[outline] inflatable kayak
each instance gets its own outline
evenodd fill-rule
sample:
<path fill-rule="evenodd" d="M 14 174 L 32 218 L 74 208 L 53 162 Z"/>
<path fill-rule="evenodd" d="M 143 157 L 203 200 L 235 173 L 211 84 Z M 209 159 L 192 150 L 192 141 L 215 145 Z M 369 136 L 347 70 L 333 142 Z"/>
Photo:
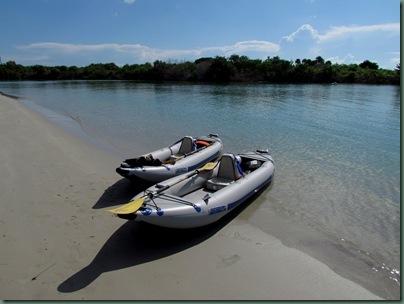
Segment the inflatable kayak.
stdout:
<path fill-rule="evenodd" d="M 153 152 L 148 153 L 135 158 L 125 160 L 121 163 L 120 167 L 116 168 L 116 172 L 122 176 L 131 180 L 135 181 L 139 179 L 150 182 L 156 183 L 196 169 L 213 160 L 217 159 L 221 154 L 223 146 L 219 137 L 215 134 L 210 134 L 209 136 L 205 136 L 194 138 L 190 136 L 186 136 L 172 145 Z"/>
<path fill-rule="evenodd" d="M 272 182 L 275 171 L 275 167 L 273 159 L 266 150 L 259 150 L 255 151 L 236 155 L 232 154 L 224 154 L 217 163 L 208 163 L 202 167 L 186 174 L 169 179 L 162 183 L 158 183 L 137 195 L 127 204 L 112 210 L 105 210 L 115 214 L 124 219 L 140 222 L 145 222 L 159 226 L 173 228 L 192 228 L 207 225 L 216 221 L 244 202 L 252 195 Z"/>

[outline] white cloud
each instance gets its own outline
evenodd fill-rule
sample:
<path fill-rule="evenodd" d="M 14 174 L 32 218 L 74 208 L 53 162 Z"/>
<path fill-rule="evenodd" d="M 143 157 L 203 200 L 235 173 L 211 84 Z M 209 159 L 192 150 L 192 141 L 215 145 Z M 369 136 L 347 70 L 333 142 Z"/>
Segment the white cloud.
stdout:
<path fill-rule="evenodd" d="M 282 37 L 281 41 L 285 41 L 292 42 L 303 35 L 308 35 L 312 39 L 318 43 L 322 43 L 339 39 L 344 39 L 350 37 L 367 34 L 381 33 L 400 34 L 400 23 L 389 23 L 385 24 L 362 26 L 343 26 L 333 27 L 324 34 L 319 34 L 315 28 L 309 24 L 305 24 L 299 27 L 296 31 L 291 34 L 287 36 Z"/>
<path fill-rule="evenodd" d="M 280 54 L 281 57 L 290 59 L 301 58 L 313 58 L 317 56 L 330 57 L 330 61 L 334 63 L 348 64 L 361 62 L 373 58 L 373 61 L 380 62 L 381 66 L 390 68 L 392 62 L 386 55 L 389 49 L 398 47 L 400 34 L 400 23 L 387 23 L 382 24 L 359 26 L 357 25 L 332 27 L 325 31 L 321 32 L 309 24 L 302 25 L 297 30 L 286 36 L 282 37 L 279 43 L 281 47 Z M 396 62 L 398 56 L 392 56 Z M 358 58 L 354 61 L 353 57 Z"/>
<path fill-rule="evenodd" d="M 381 33 L 400 34 L 400 23 L 389 23 L 385 24 L 362 26 L 346 26 L 332 27 L 329 31 L 322 35 L 317 36 L 320 43 L 332 40 L 360 35 L 368 34 Z"/>
<path fill-rule="evenodd" d="M 17 49 L 29 51 L 43 51 L 52 53 L 56 52 L 69 53 L 89 52 L 106 51 L 127 52 L 131 52 L 148 48 L 137 43 L 133 45 L 127 44 L 98 44 L 94 45 L 72 44 L 57 43 L 49 42 L 44 43 L 35 43 L 16 47 Z"/>
<path fill-rule="evenodd" d="M 229 46 L 225 46 L 207 47 L 199 49 L 198 54 L 210 53 L 214 53 L 217 55 L 223 55 L 228 56 L 233 54 L 237 54 L 239 55 L 243 54 L 247 52 L 256 52 L 275 53 L 280 50 L 280 45 L 270 42 L 266 41 L 250 40 L 252 41 L 241 41 Z"/>
<path fill-rule="evenodd" d="M 88 60 L 102 62 L 113 62 L 140 63 L 148 61 L 173 59 L 178 60 L 194 60 L 201 57 L 228 56 L 233 54 L 246 55 L 252 58 L 264 58 L 275 54 L 285 59 L 295 60 L 297 58 L 314 58 L 319 55 L 335 63 L 354 63 L 354 55 L 357 61 L 373 58 L 386 66 L 391 67 L 393 63 L 398 63 L 400 54 L 394 54 L 386 57 L 389 48 L 395 50 L 395 43 L 387 45 L 386 41 L 392 42 L 399 41 L 400 23 L 389 23 L 387 24 L 360 26 L 345 26 L 333 27 L 323 33 L 309 24 L 304 24 L 290 34 L 281 38 L 279 43 L 261 40 L 254 40 L 240 41 L 230 45 L 216 46 L 188 49 L 172 49 L 156 48 L 139 44 L 118 44 L 114 43 L 98 44 L 72 44 L 49 42 L 34 43 L 26 45 L 17 46 L 16 49 L 36 55 L 46 56 L 49 58 L 48 62 L 60 62 L 62 56 L 65 62 L 70 62 L 73 54 L 76 62 L 93 63 Z"/>
<path fill-rule="evenodd" d="M 246 41 L 238 42 L 235 44 L 231 46 L 224 47 L 223 49 L 227 54 L 242 53 L 249 51 L 266 52 L 272 53 L 277 52 L 279 51 L 280 47 L 278 44 L 275 44 L 271 42 L 265 41 L 252 40 L 250 41 Z"/>
<path fill-rule="evenodd" d="M 129 4 L 133 4 L 136 0 L 124 0 L 125 3 L 131 5 Z"/>
<path fill-rule="evenodd" d="M 242 54 L 246 52 L 257 52 L 274 53 L 280 50 L 279 45 L 266 41 L 250 40 L 252 41 L 243 41 L 227 46 L 222 46 L 208 47 L 197 49 L 158 49 L 138 44 L 98 44 L 94 45 L 72 44 L 57 43 L 51 42 L 28 44 L 30 45 L 17 46 L 17 49 L 26 51 L 46 53 L 71 54 L 98 52 L 114 52 L 128 55 L 132 57 L 136 57 L 143 61 L 150 61 L 158 59 L 176 58 L 210 56 L 223 55 L 228 56 L 232 54 Z"/>
<path fill-rule="evenodd" d="M 293 42 L 299 36 L 303 34 L 308 33 L 312 39 L 317 40 L 319 39 L 318 31 L 314 29 L 311 25 L 307 24 L 305 24 L 300 27 L 294 32 L 288 36 L 286 36 L 282 37 L 281 41 L 284 40 L 289 42 Z"/>

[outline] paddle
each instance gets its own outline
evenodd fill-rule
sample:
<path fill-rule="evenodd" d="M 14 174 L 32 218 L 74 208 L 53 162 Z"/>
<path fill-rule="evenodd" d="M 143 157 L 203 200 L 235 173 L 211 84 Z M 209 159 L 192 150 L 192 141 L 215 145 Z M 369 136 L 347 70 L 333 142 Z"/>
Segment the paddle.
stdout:
<path fill-rule="evenodd" d="M 210 162 L 205 164 L 202 168 L 198 169 L 191 173 L 186 175 L 182 178 L 174 183 L 170 185 L 166 185 L 159 189 L 153 192 L 147 194 L 139 198 L 132 200 L 127 204 L 117 208 L 109 210 L 104 210 L 115 214 L 128 214 L 136 212 L 142 205 L 147 198 L 160 193 L 177 184 L 197 174 L 202 171 L 208 171 L 212 170 L 216 167 L 217 163 L 213 162 Z"/>

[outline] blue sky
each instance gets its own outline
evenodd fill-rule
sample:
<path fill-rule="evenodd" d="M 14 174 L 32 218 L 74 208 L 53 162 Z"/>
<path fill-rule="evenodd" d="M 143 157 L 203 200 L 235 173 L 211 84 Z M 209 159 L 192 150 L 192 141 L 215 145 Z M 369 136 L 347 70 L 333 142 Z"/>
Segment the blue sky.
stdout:
<path fill-rule="evenodd" d="M 2 62 L 12 61 L 24 65 L 49 65 L 84 66 L 94 63 L 106 63 L 113 62 L 120 65 L 160 61 L 172 62 L 192 61 L 202 57 L 229 56 L 233 54 L 245 55 L 252 59 L 264 59 L 276 56 L 286 60 L 305 59 L 315 59 L 318 55 L 333 63 L 350 64 L 368 60 L 378 63 L 381 68 L 394 69 L 400 61 L 400 0 L 395 0 L 1 0 L 0 35 L 0 54 Z"/>

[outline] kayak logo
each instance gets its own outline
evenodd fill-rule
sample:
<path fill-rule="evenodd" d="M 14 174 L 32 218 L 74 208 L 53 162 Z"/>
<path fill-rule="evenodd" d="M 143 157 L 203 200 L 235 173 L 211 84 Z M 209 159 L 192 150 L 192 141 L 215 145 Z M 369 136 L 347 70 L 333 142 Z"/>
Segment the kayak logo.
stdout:
<path fill-rule="evenodd" d="M 209 215 L 210 215 L 226 211 L 226 206 L 218 206 L 220 207 L 216 207 L 209 210 Z"/>
<path fill-rule="evenodd" d="M 180 169 L 176 169 L 176 173 L 184 173 L 188 172 L 187 168 L 178 168 Z"/>
<path fill-rule="evenodd" d="M 152 213 L 152 209 L 151 208 L 147 208 L 143 210 L 141 210 L 141 213 L 146 216 L 150 215 Z"/>

